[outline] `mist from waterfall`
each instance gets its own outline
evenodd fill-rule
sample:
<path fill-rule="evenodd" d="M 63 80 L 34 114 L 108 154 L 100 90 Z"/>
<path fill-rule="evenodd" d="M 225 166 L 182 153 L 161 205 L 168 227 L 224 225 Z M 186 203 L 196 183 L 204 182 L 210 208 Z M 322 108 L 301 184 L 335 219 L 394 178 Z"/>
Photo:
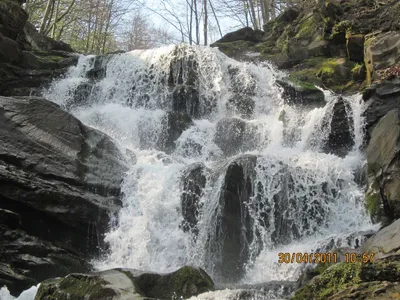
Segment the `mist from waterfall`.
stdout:
<path fill-rule="evenodd" d="M 110 135 L 116 142 L 132 164 L 122 184 L 123 207 L 113 221 L 105 239 L 110 246 L 108 255 L 94 263 L 101 270 L 116 267 L 126 267 L 159 272 L 173 271 L 184 265 L 201 266 L 217 281 L 225 281 L 218 272 L 220 252 L 218 246 L 219 232 L 218 222 L 221 191 L 229 164 L 245 154 L 257 157 L 252 184 L 254 194 L 246 205 L 251 217 L 251 242 L 242 283 L 257 283 L 275 280 L 297 280 L 301 265 L 278 263 L 278 252 L 310 252 L 322 249 L 333 240 L 337 246 L 349 246 L 349 237 L 372 226 L 364 208 L 363 200 L 364 194 L 363 187 L 356 182 L 355 174 L 364 164 L 364 156 L 360 150 L 363 140 L 363 102 L 360 96 L 346 97 L 344 101 L 351 115 L 354 144 L 353 150 L 344 158 L 324 153 L 322 149 L 329 133 L 334 106 L 339 98 L 325 91 L 326 104 L 321 107 L 297 106 L 285 103 L 276 80 L 285 75 L 266 63 L 254 64 L 234 61 L 214 48 L 180 45 L 113 55 L 101 60 L 103 75 L 94 80 L 89 75 L 97 67 L 94 56 L 82 56 L 77 66 L 71 68 L 65 78 L 55 81 L 44 96 L 70 111 L 84 123 Z M 196 233 L 182 229 L 182 177 L 188 167 L 195 163 L 204 165 L 206 184 L 201 196 Z M 193 119 L 172 143 L 164 138 L 170 124 L 167 120 L 176 109 L 172 100 L 176 86 L 194 80 L 199 100 L 185 112 Z M 244 144 L 228 153 L 223 150 L 216 139 L 222 121 L 234 119 L 245 127 Z M 250 113 L 232 98 L 249 103 L 252 109 Z M 76 101 L 82 87 L 86 88 L 86 97 Z"/>

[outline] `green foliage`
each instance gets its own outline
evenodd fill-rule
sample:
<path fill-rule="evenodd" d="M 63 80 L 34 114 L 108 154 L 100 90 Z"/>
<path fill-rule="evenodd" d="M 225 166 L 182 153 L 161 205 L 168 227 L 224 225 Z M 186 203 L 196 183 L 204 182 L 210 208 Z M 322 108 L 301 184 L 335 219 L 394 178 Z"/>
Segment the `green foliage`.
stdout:
<path fill-rule="evenodd" d="M 375 191 L 373 191 L 366 195 L 365 202 L 366 208 L 368 212 L 371 216 L 374 216 L 378 214 L 380 209 L 380 199 L 379 194 Z"/>
<path fill-rule="evenodd" d="M 339 291 L 343 290 L 349 286 L 356 285 L 361 282 L 360 276 L 361 268 L 361 263 L 350 264 L 351 263 L 339 263 L 330 267 L 325 270 L 321 267 L 322 272 L 320 276 L 314 278 L 314 280 L 309 284 L 298 290 L 295 294 L 292 300 L 299 300 L 310 299 L 323 300 L 333 295 Z"/>

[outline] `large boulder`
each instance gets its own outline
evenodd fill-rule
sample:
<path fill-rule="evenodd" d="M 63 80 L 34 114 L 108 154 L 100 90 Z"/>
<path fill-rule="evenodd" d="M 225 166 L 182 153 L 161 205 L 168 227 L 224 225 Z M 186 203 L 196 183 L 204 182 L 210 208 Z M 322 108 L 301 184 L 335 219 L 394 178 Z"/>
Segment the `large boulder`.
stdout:
<path fill-rule="evenodd" d="M 368 209 L 372 215 L 375 221 L 380 221 L 385 220 L 389 222 L 394 219 L 400 218 L 400 180 L 397 175 L 400 171 L 399 156 L 398 152 L 400 140 L 399 109 L 394 109 L 385 115 L 372 130 L 371 137 L 367 148 L 368 176 L 368 184 L 369 188 L 366 199 Z"/>
<path fill-rule="evenodd" d="M 395 221 L 395 222 L 379 231 L 365 242 L 360 250 L 364 253 L 374 253 L 374 259 L 386 258 L 392 256 L 392 257 L 400 255 L 400 220 Z"/>
<path fill-rule="evenodd" d="M 214 283 L 204 270 L 192 267 L 183 267 L 175 272 L 167 274 L 161 274 L 145 272 L 131 269 L 114 269 L 101 272 L 86 274 L 72 274 L 62 278 L 49 280 L 42 283 L 39 288 L 35 300 L 48 300 L 52 299 L 65 300 L 69 299 L 80 300 L 92 299 L 95 300 L 150 299 L 186 299 L 214 289 Z"/>
<path fill-rule="evenodd" d="M 386 32 L 384 33 L 373 33 L 364 37 L 366 38 L 364 52 L 364 59 L 365 65 L 367 69 L 367 83 L 371 84 L 374 80 L 381 79 L 377 73 L 379 70 L 383 70 L 388 68 L 400 62 L 400 32 Z"/>
<path fill-rule="evenodd" d="M 103 237 L 108 228 L 110 215 L 116 213 L 121 205 L 120 196 L 120 185 L 124 173 L 127 169 L 124 157 L 108 136 L 84 125 L 74 117 L 60 109 L 57 104 L 38 98 L 10 98 L 0 97 L 0 182 L 0 209 L 4 210 L 8 216 L 15 216 L 13 224 L 1 219 L 3 237 L 7 237 L 2 245 L 0 263 L 13 272 L 0 272 L 0 285 L 12 282 L 17 283 L 12 289 L 13 293 L 23 290 L 33 282 L 42 281 L 43 277 L 64 275 L 71 272 L 80 272 L 84 266 L 81 261 L 99 254 L 100 249 L 104 247 Z M 26 276 L 31 279 L 29 285 L 26 280 L 19 282 L 20 276 Z M 44 258 L 52 255 L 52 259 Z M 13 252 L 19 254 L 10 256 Z"/>
<path fill-rule="evenodd" d="M 261 42 L 263 38 L 264 34 L 264 32 L 260 30 L 255 30 L 249 27 L 246 27 L 227 34 L 216 42 L 217 43 L 222 43 L 233 42 L 241 40 L 242 41 L 257 42 Z"/>

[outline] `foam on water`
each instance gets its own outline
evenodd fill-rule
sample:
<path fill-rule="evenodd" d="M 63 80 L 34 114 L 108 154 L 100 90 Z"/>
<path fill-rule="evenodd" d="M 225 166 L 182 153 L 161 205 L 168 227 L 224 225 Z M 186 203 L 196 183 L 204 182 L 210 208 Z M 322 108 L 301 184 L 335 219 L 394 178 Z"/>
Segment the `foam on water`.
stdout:
<path fill-rule="evenodd" d="M 245 122 L 251 130 L 248 135 L 252 140 L 245 152 L 258 155 L 255 183 L 257 192 L 250 202 L 255 234 L 246 275 L 242 282 L 257 283 L 272 280 L 295 280 L 299 274 L 299 266 L 277 264 L 278 252 L 311 252 L 333 238 L 337 242 L 354 232 L 372 228 L 362 203 L 363 191 L 355 182 L 354 172 L 362 165 L 364 158 L 360 150 L 363 139 L 364 122 L 362 117 L 363 103 L 360 96 L 345 98 L 346 109 L 350 110 L 353 122 L 354 150 L 344 158 L 322 152 L 322 146 L 330 131 L 329 121 L 338 98 L 326 91 L 326 106 L 318 108 L 295 107 L 284 103 L 280 89 L 275 83 L 275 79 L 283 75 L 267 64 L 240 63 L 228 58 L 216 49 L 181 45 L 115 55 L 108 59 L 105 77 L 95 82 L 90 82 L 86 75 L 94 66 L 93 57 L 81 57 L 77 66 L 72 68 L 64 79 L 56 81 L 46 93 L 46 97 L 69 110 L 83 122 L 108 134 L 122 147 L 134 151 L 137 161 L 127 173 L 122 186 L 124 196 L 123 206 L 106 239 L 110 246 L 110 253 L 106 258 L 95 262 L 98 269 L 126 267 L 167 273 L 187 264 L 203 267 L 213 276 L 213 256 L 206 248 L 211 232 L 215 231 L 215 215 L 227 162 L 235 158 L 225 158 L 214 139 L 218 121 L 234 117 Z M 195 71 L 199 96 L 199 115 L 177 140 L 175 150 L 167 153 L 157 146 L 165 131 L 165 118 L 173 109 L 171 87 L 191 79 Z M 201 200 L 202 206 L 198 237 L 194 239 L 189 232 L 185 232 L 179 227 L 183 219 L 181 209 L 181 177 L 186 167 L 195 162 L 204 163 L 209 170 L 207 184 Z M 287 191 L 288 206 L 281 212 L 289 223 L 299 231 L 297 236 L 288 236 L 286 241 L 277 244 L 274 234 L 280 227 L 273 219 L 279 209 L 273 201 L 285 182 L 292 187 Z M 229 104 L 235 93 L 254 100 L 254 111 L 249 119 Z M 200 295 L 197 299 L 235 299 L 233 290 Z M 79 104 L 74 100 L 79 86 L 91 83 L 89 96 Z M 267 227 L 261 221 L 268 213 L 270 222 Z M 170 67 L 180 58 L 178 67 Z M 261 202 L 269 209 L 259 208 Z"/>

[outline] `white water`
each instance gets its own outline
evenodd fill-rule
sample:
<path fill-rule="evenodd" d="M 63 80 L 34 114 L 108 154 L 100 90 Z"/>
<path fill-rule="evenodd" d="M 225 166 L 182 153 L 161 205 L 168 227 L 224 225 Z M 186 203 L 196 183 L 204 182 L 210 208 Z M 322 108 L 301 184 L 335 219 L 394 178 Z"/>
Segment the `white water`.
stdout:
<path fill-rule="evenodd" d="M 250 257 L 242 283 L 258 283 L 273 280 L 296 280 L 299 273 L 299 266 L 295 264 L 282 265 L 278 263 L 278 252 L 312 252 L 334 239 L 338 244 L 354 232 L 370 229 L 371 224 L 364 211 L 362 189 L 354 182 L 354 173 L 365 160 L 359 149 L 363 138 L 362 100 L 357 96 L 345 99 L 353 114 L 355 147 L 344 159 L 321 151 L 322 141 L 328 136 L 330 127 L 323 121 L 332 117 L 333 107 L 338 99 L 326 92 L 326 106 L 316 109 L 286 106 L 281 97 L 281 91 L 274 81 L 282 75 L 267 64 L 259 66 L 233 61 L 215 49 L 205 47 L 171 46 L 165 48 L 115 55 L 108 61 L 106 77 L 96 82 L 86 103 L 78 104 L 73 102 L 74 92 L 79 85 L 89 81 L 85 74 L 93 68 L 93 57 L 81 57 L 77 66 L 72 68 L 66 78 L 53 83 L 46 97 L 69 110 L 87 125 L 94 127 L 110 135 L 122 149 L 128 149 L 136 155 L 137 161 L 127 173 L 122 186 L 124 206 L 105 239 L 110 245 L 110 254 L 102 260 L 94 262 L 98 269 L 126 267 L 167 273 L 187 264 L 204 267 L 213 278 L 215 272 L 213 252 L 207 246 L 207 241 L 215 231 L 215 218 L 224 172 L 232 158 L 226 158 L 214 141 L 217 122 L 226 117 L 236 117 L 245 121 L 252 130 L 248 135 L 251 147 L 242 152 L 258 155 L 255 184 L 259 183 L 262 189 L 250 201 L 254 223 L 253 230 L 260 235 L 250 246 Z M 168 154 L 158 149 L 157 144 L 162 136 L 166 115 L 172 110 L 171 89 L 167 84 L 171 61 L 176 57 L 196 59 L 201 117 L 194 120 L 192 126 L 182 133 L 175 143 L 175 150 Z M 209 170 L 207 184 L 201 200 L 202 208 L 197 239 L 180 228 L 183 219 L 181 211 L 181 176 L 186 167 L 195 162 L 203 162 Z M 285 220 L 300 230 L 299 237 L 288 235 L 285 244 L 274 242 L 273 232 L 280 226 L 272 221 L 275 211 L 274 196 L 279 193 L 286 178 L 284 174 L 290 174 L 294 184 L 287 193 L 288 203 L 284 210 Z M 238 86 L 241 91 L 254 90 L 250 95 L 255 104 L 253 116 L 244 119 L 238 110 L 230 108 L 227 104 Z M 197 299 L 234 299 L 234 291 L 221 291 L 216 294 L 201 295 Z M 189 79 L 190 60 L 184 59 L 183 80 Z M 268 230 L 260 222 L 260 211 L 270 216 Z M 311 208 L 317 203 L 323 207 L 323 212 Z M 236 74 L 233 79 L 228 75 L 233 68 Z M 270 210 L 255 209 L 261 204 Z M 284 111 L 285 124 L 280 120 Z M 325 192 L 320 188 L 326 186 Z"/>

